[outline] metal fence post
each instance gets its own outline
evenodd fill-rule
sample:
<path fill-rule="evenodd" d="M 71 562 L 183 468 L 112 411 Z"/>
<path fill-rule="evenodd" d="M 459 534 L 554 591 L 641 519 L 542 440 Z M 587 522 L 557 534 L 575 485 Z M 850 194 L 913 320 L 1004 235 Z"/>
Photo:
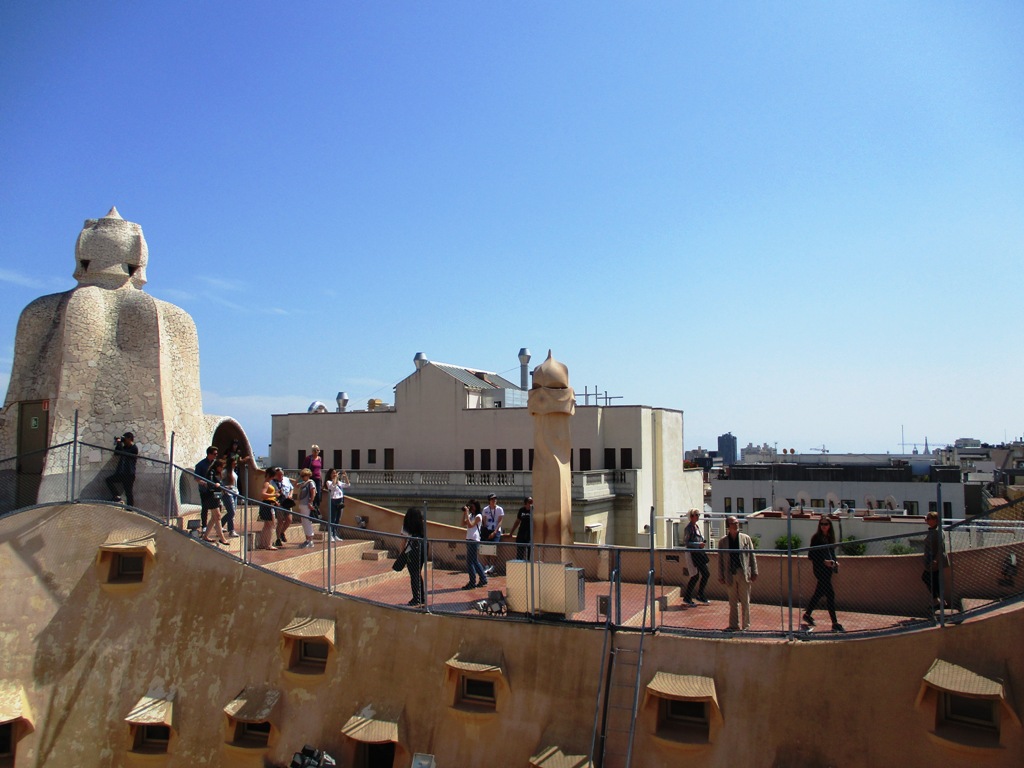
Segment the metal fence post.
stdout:
<path fill-rule="evenodd" d="M 174 462 L 175 434 L 173 430 L 170 437 L 168 467 L 167 491 L 165 508 L 167 525 L 170 526 L 173 506 L 174 473 L 175 469 Z"/>
<path fill-rule="evenodd" d="M 79 424 L 79 412 L 77 408 L 74 413 L 74 432 L 72 446 L 71 469 L 71 482 L 68 501 L 71 502 L 77 501 L 77 493 L 76 488 L 78 452 Z"/>

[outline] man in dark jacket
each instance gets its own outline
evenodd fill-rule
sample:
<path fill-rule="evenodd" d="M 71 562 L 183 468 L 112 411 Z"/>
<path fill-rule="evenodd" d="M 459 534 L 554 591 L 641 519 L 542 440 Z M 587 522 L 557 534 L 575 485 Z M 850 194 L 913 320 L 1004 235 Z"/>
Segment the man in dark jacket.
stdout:
<path fill-rule="evenodd" d="M 115 502 L 122 503 L 122 499 L 115 487 L 118 483 L 123 488 L 124 500 L 128 506 L 134 506 L 133 488 L 136 474 L 136 465 L 139 449 L 134 443 L 134 434 L 126 431 L 122 437 L 115 438 L 115 454 L 117 461 L 115 472 L 105 479 L 107 486 Z"/>

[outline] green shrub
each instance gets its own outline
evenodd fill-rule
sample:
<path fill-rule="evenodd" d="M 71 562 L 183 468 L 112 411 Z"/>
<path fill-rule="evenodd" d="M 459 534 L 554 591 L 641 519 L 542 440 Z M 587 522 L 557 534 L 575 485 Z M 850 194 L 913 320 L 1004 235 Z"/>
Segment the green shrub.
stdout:
<path fill-rule="evenodd" d="M 754 549 L 759 549 L 761 540 L 760 534 L 756 534 L 751 536 L 752 541 Z"/>
<path fill-rule="evenodd" d="M 792 549 L 797 549 L 801 546 L 802 540 L 799 535 L 794 534 L 790 537 L 784 535 L 777 538 L 775 542 L 775 546 L 776 550 L 781 550 L 785 551 L 789 549 L 791 543 Z"/>
<path fill-rule="evenodd" d="M 856 537 L 851 535 L 851 536 L 846 537 L 840 547 L 843 554 L 849 556 L 861 556 L 865 554 L 866 550 L 866 545 L 858 542 Z"/>
<path fill-rule="evenodd" d="M 893 555 L 908 555 L 914 552 L 913 548 L 902 541 L 894 541 L 886 544 L 885 548 L 888 554 Z"/>

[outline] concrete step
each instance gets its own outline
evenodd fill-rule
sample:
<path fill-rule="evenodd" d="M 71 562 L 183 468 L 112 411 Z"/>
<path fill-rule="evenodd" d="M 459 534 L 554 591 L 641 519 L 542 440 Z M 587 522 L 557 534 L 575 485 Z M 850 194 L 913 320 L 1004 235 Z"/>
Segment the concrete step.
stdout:
<path fill-rule="evenodd" d="M 388 568 L 386 571 L 356 578 L 336 584 L 334 589 L 340 592 L 355 593 L 360 590 L 396 581 L 408 582 L 409 577 L 406 569 L 397 572 Z M 431 583 L 432 565 L 428 563 L 427 584 Z"/>
<path fill-rule="evenodd" d="M 661 622 L 661 613 L 667 606 L 678 601 L 682 592 L 679 587 L 673 587 L 666 590 L 654 601 L 654 626 L 660 626 Z M 627 626 L 635 626 L 639 627 L 643 624 L 644 612 L 644 607 L 641 605 L 635 613 L 624 620 L 623 624 Z M 650 608 L 647 609 L 647 625 L 652 626 L 652 618 Z"/>
<path fill-rule="evenodd" d="M 364 550 L 361 554 L 361 560 L 367 560 L 378 561 L 386 559 L 391 559 L 388 552 L 384 550 L 372 549 Z"/>

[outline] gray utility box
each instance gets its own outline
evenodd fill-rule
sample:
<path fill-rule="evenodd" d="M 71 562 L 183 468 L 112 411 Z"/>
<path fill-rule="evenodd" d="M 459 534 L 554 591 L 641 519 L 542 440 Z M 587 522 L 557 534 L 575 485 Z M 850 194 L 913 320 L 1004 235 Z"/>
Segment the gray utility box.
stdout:
<path fill-rule="evenodd" d="M 506 601 L 509 611 L 525 613 L 541 612 L 562 614 L 567 616 L 583 610 L 585 603 L 585 582 L 583 569 L 564 563 L 531 562 L 520 560 L 510 560 L 506 565 Z"/>

